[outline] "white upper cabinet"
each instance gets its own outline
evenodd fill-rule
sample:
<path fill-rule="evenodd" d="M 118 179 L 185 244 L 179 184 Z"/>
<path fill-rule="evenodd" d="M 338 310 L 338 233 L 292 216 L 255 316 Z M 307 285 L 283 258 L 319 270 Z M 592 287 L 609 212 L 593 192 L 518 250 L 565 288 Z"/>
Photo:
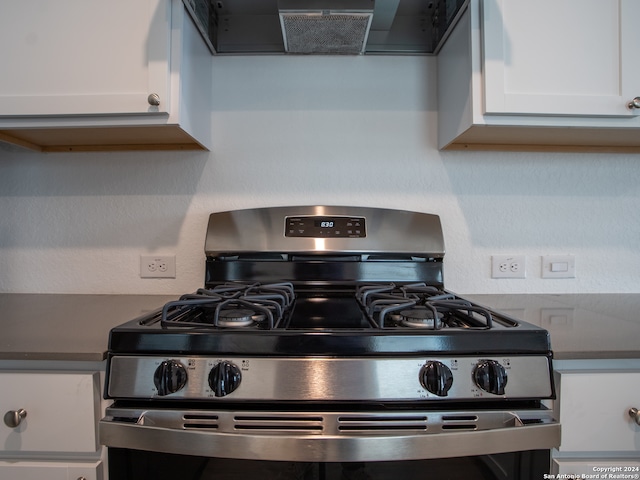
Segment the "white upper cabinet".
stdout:
<path fill-rule="evenodd" d="M 4 70 L 0 96 L 0 112 L 4 115 L 111 114 L 167 111 L 168 105 L 166 101 L 156 108 L 149 105 L 147 98 L 150 93 L 155 93 L 163 100 L 168 99 L 170 2 L 159 0 L 148 1 L 112 0 L 107 2 L 96 0 L 38 0 L 34 2 L 9 1 L 3 8 L 0 32 L 0 42 L 6 47 L 0 50 L 0 60 Z"/>
<path fill-rule="evenodd" d="M 536 0 L 484 0 L 482 16 L 482 37 L 484 46 L 485 114 L 529 114 L 630 116 L 638 114 L 640 109 L 629 110 L 628 103 L 635 97 L 640 96 L 640 63 L 637 56 L 640 45 L 640 31 L 635 24 L 640 14 L 640 3 L 636 0 Z"/>
<path fill-rule="evenodd" d="M 634 0 L 470 0 L 467 11 L 438 56 L 439 147 L 445 149 L 515 149 L 589 151 L 640 151 L 640 108 L 630 108 L 630 103 L 640 95 L 640 66 L 636 52 L 640 45 L 640 30 L 633 23 L 640 15 L 640 1 Z"/>
<path fill-rule="evenodd" d="M 210 145 L 211 54 L 179 0 L 37 0 L 33 2 L 4 0 L 0 17 L 0 61 L 3 71 L 0 87 L 0 139 L 46 151 L 83 149 L 174 148 L 209 149 Z"/>

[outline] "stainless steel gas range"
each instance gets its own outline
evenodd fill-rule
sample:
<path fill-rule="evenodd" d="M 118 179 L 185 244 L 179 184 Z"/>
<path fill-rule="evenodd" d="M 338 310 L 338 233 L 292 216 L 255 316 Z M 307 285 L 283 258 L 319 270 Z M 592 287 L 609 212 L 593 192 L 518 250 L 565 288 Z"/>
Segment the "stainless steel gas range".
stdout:
<path fill-rule="evenodd" d="M 560 427 L 542 401 L 554 397 L 550 340 L 545 330 L 475 304 L 445 289 L 443 278 L 444 239 L 439 217 L 430 214 L 375 208 L 324 206 L 300 206 L 242 210 L 210 214 L 205 244 L 206 270 L 205 286 L 111 331 L 105 397 L 114 400 L 100 426 L 100 437 L 113 459 L 109 468 L 121 478 L 144 478 L 137 464 L 152 464 L 160 459 L 199 459 L 192 478 L 206 478 L 207 468 L 220 476 L 224 467 L 205 467 L 209 462 L 239 460 L 299 466 L 297 472 L 280 478 L 333 478 L 325 466 L 337 463 L 367 471 L 390 462 L 432 462 L 447 459 L 473 461 L 491 478 L 539 478 L 549 469 L 549 450 L 559 445 Z M 145 452 L 156 459 L 138 460 Z"/>

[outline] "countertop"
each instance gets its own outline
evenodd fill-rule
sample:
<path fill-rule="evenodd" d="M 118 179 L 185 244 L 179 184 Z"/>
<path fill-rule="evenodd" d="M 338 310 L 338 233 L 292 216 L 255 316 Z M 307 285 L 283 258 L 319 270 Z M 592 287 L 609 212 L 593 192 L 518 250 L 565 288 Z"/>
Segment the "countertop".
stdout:
<path fill-rule="evenodd" d="M 551 344 L 555 359 L 560 360 L 587 359 L 640 359 L 640 294 L 520 294 L 490 295 L 462 295 L 466 298 L 480 304 L 506 313 L 514 317 L 542 327 L 550 332 Z"/>
<path fill-rule="evenodd" d="M 106 357 L 109 332 L 111 328 L 160 307 L 178 296 L 154 295 L 94 295 L 54 294 L 0 294 L 0 360 L 52 360 L 75 361 L 103 361 Z"/>
<path fill-rule="evenodd" d="M 158 295 L 67 295 L 45 294 L 0 294 L 0 360 L 38 360 L 101 361 L 106 358 L 109 331 L 113 327 L 160 307 L 178 296 Z M 638 340 L 640 336 L 640 294 L 572 294 L 568 295 L 526 294 L 505 294 L 467 295 L 462 296 L 485 306 L 502 311 L 511 316 L 545 328 L 550 332 L 554 358 L 560 360 L 583 359 L 640 359 Z"/>

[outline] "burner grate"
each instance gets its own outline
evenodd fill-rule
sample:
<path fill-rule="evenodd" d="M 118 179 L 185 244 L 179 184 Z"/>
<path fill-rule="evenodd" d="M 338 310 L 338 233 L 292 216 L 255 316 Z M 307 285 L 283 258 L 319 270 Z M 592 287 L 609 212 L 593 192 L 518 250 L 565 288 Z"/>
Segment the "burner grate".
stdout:
<path fill-rule="evenodd" d="M 516 322 L 496 316 L 488 309 L 474 304 L 442 289 L 422 283 L 412 284 L 381 283 L 358 285 L 350 294 L 358 324 L 357 328 L 363 328 L 363 320 L 366 328 L 395 330 L 404 329 L 421 330 L 425 332 L 447 329 L 486 330 L 493 328 L 495 319 L 502 325 L 510 327 L 517 326 Z M 159 321 L 162 328 L 181 327 L 235 330 L 264 330 L 293 328 L 293 317 L 299 322 L 304 308 L 299 306 L 293 316 L 296 296 L 293 284 L 284 282 L 271 284 L 249 283 L 226 283 L 184 295 L 178 300 L 166 303 L 154 322 Z M 346 328 L 340 322 L 336 323 L 336 309 L 342 308 L 337 306 L 328 310 L 321 323 L 315 321 L 317 314 L 304 322 L 310 328 Z M 309 292 L 302 292 L 302 297 L 316 309 L 321 305 L 335 305 L 339 298 L 319 292 L 309 297 Z"/>
<path fill-rule="evenodd" d="M 210 289 L 198 289 L 196 293 L 184 295 L 178 300 L 170 302 L 164 305 L 161 315 L 161 326 L 166 327 L 185 327 L 228 328 L 254 328 L 271 329 L 275 328 L 282 322 L 286 312 L 291 309 L 295 299 L 294 286 L 289 283 L 265 284 L 247 284 L 227 283 Z"/>
<path fill-rule="evenodd" d="M 356 297 L 372 321 L 380 328 L 418 328 L 436 330 L 444 328 L 462 328 L 478 330 L 491 329 L 493 325 L 493 318 L 491 312 L 485 308 L 474 305 L 470 302 L 459 298 L 452 294 L 423 283 L 416 284 L 398 285 L 390 283 L 383 285 L 364 285 L 357 288 Z"/>

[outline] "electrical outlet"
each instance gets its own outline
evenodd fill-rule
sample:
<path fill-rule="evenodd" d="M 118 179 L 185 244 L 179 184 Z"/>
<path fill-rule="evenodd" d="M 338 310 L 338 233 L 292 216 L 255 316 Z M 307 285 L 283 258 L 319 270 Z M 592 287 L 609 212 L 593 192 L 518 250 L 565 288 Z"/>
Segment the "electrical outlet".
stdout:
<path fill-rule="evenodd" d="M 176 260 L 175 255 L 140 255 L 140 278 L 176 278 Z"/>
<path fill-rule="evenodd" d="M 523 255 L 494 255 L 492 258 L 492 278 L 526 278 L 526 257 Z"/>

